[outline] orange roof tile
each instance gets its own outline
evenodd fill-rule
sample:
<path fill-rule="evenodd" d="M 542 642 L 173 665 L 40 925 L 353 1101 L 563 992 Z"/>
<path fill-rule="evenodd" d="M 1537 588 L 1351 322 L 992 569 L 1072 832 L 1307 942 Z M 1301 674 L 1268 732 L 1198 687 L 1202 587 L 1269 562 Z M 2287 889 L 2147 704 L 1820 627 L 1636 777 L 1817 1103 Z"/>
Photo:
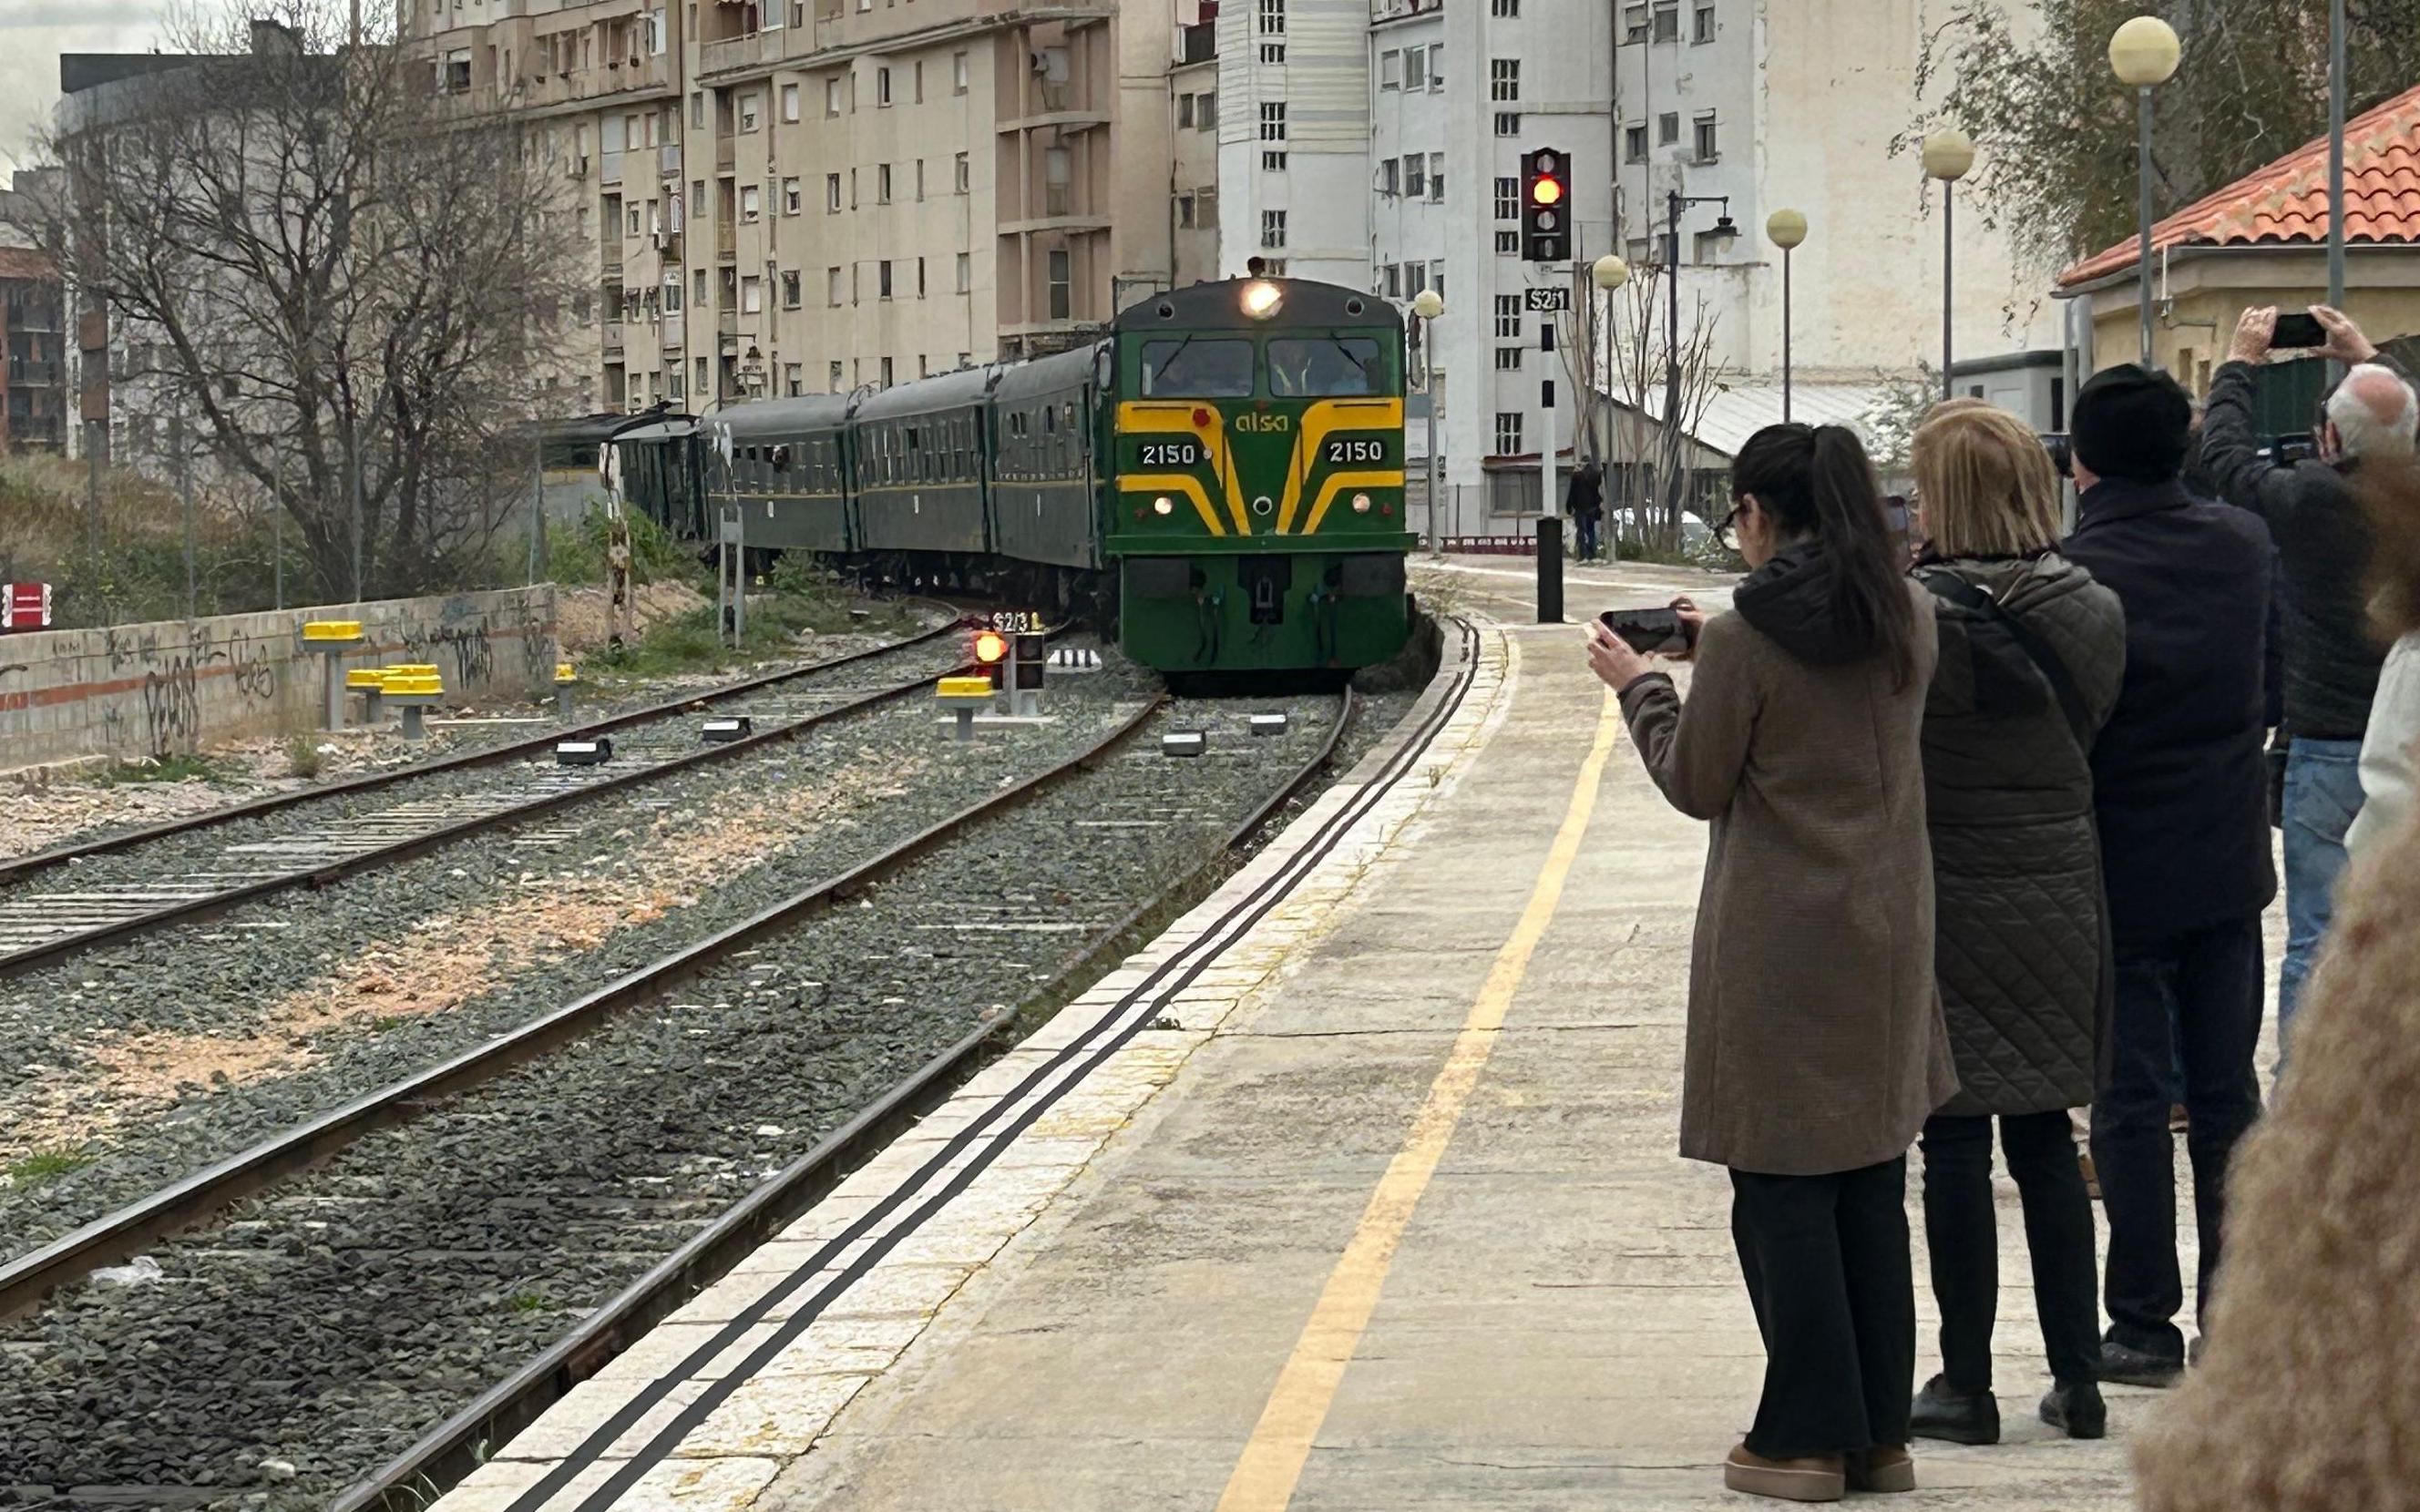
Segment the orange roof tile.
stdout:
<path fill-rule="evenodd" d="M 2315 244 L 2324 241 L 2328 230 L 2327 139 L 2323 136 L 2153 224 L 2151 243 L 2155 250 L 2190 246 Z M 2347 243 L 2388 244 L 2420 242 L 2420 87 L 2414 87 L 2347 123 L 2345 171 Z M 2061 288 L 2071 288 L 2129 269 L 2138 257 L 2139 237 L 2130 239 L 2066 269 L 2055 281 Z"/>

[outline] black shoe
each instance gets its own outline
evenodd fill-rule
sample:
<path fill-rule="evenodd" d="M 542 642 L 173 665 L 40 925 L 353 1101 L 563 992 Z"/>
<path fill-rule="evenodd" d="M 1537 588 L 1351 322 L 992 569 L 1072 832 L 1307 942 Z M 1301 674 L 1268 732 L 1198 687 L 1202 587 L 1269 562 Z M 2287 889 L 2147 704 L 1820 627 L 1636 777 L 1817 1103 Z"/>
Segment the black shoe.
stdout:
<path fill-rule="evenodd" d="M 1914 1436 L 1969 1445 L 1998 1443 L 2001 1431 L 2000 1418 L 1995 1397 L 1992 1392 L 1962 1393 L 1949 1386 L 1945 1377 L 1935 1376 L 1926 1383 L 1913 1402 L 1909 1430 Z"/>
<path fill-rule="evenodd" d="M 2113 1340 L 2106 1340 L 2102 1343 L 2098 1375 L 2102 1381 L 2154 1388 L 2173 1387 L 2183 1374 L 2183 1359 L 2139 1350 Z"/>
<path fill-rule="evenodd" d="M 2105 1437 L 2107 1426 L 2105 1404 L 2095 1382 L 2090 1381 L 2060 1381 L 2040 1400 L 2040 1419 L 2075 1440 L 2097 1440 Z"/>

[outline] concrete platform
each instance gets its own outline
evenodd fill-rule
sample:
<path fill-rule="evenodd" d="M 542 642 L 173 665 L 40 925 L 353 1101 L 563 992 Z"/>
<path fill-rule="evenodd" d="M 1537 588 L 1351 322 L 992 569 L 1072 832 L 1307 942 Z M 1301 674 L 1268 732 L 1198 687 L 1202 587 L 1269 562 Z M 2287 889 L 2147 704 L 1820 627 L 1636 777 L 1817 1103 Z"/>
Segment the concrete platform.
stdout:
<path fill-rule="evenodd" d="M 1652 793 L 1569 626 L 1483 626 L 1465 687 L 1423 746 L 1375 755 L 1225 888 L 691 1307 L 572 1396 L 439 1505 L 446 1512 L 629 1507 L 945 1512 L 1738 1506 L 1714 1469 L 1751 1414 L 1762 1357 L 1728 1239 L 1725 1175 L 1675 1156 L 1683 1003 L 1704 834 Z M 2153 1394 L 2113 1388 L 2111 1440 L 2073 1444 L 2031 1420 L 2042 1367 L 2013 1191 L 2002 1180 L 2001 1381 L 2010 1442 L 1988 1450 L 1919 1449 L 1923 1490 L 1898 1504 L 1947 1509 L 2115 1509 L 2131 1505 L 2125 1436 L 2154 1406 Z"/>

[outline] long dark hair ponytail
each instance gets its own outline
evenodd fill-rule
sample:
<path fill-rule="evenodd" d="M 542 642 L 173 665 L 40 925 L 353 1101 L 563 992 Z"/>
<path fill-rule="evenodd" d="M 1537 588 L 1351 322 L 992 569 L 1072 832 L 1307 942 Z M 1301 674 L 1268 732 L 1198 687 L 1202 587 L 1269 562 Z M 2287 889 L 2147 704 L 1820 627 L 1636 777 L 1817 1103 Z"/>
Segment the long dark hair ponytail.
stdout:
<path fill-rule="evenodd" d="M 1819 542 L 1832 563 L 1829 609 L 1838 629 L 1853 641 L 1862 641 L 1889 661 L 1900 687 L 1904 687 L 1915 672 L 1915 611 L 1869 460 L 1855 433 L 1842 426 L 1789 424 L 1767 426 L 1751 437 L 1736 456 L 1730 480 L 1734 496 L 1753 495 L 1784 537 L 1806 537 Z"/>

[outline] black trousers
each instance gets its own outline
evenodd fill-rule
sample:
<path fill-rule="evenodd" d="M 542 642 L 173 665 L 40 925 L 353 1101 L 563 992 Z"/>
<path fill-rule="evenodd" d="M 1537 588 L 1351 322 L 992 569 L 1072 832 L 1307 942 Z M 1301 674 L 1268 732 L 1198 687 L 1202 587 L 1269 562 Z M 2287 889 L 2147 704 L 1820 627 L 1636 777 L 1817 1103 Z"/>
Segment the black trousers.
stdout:
<path fill-rule="evenodd" d="M 1916 1327 L 1903 1157 L 1859 1169 L 1819 1176 L 1775 1176 L 1733 1169 L 1732 1233 L 1768 1358 L 1762 1396 L 1745 1444 L 1754 1454 L 1777 1458 L 1842 1453 L 1907 1443 L 1913 1384 Z"/>
<path fill-rule="evenodd" d="M 1992 1346 L 1998 1290 L 1998 1246 L 1993 1189 L 1991 1116 L 1934 1116 L 1921 1134 L 1925 1222 L 1932 1288 L 1941 1317 L 1940 1344 L 1946 1380 L 1957 1392 L 1980 1393 L 1992 1388 Z M 2078 1162 L 2068 1111 L 2056 1110 L 1999 1118 L 2001 1147 L 2020 1195 L 2044 1348 L 2055 1379 L 2074 1381 L 2093 1381 L 2099 1352 L 2096 1242 L 2090 1199 Z"/>
<path fill-rule="evenodd" d="M 2094 1103 L 2091 1142 L 2110 1230 L 2104 1297 L 2112 1341 L 2181 1362 L 2184 1338 L 2176 1321 L 2184 1300 L 2176 1243 L 2174 1139 L 2167 1119 L 2171 1103 L 2181 1101 L 2191 1119 L 2186 1143 L 2193 1170 L 2199 1247 L 2197 1311 L 2205 1316 L 2221 1254 L 2225 1180 L 2234 1148 L 2260 1112 L 2254 1061 L 2263 1008 L 2263 955 L 2259 918 L 2249 917 L 2154 943 L 2118 942 L 2113 1068 L 2109 1084 Z"/>

